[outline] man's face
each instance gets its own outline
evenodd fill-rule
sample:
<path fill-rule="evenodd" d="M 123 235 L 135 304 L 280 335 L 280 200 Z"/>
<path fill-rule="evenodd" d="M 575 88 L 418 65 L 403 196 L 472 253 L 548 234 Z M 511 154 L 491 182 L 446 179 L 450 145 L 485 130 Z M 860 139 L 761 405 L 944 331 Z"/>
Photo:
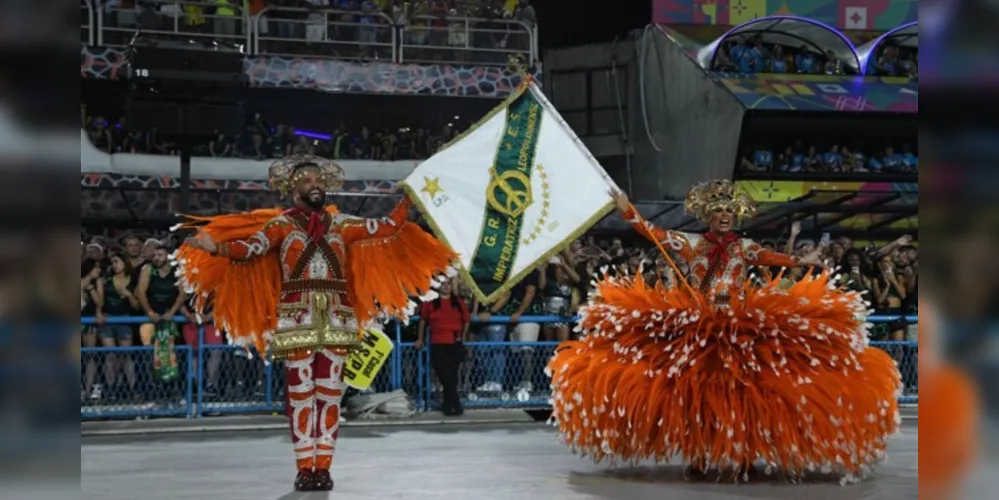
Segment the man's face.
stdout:
<path fill-rule="evenodd" d="M 102 251 L 100 247 L 93 245 L 87 245 L 85 255 L 87 259 L 95 260 L 98 261 L 103 260 L 104 256 Z"/>
<path fill-rule="evenodd" d="M 731 207 L 724 206 L 716 209 L 712 212 L 709 227 L 710 231 L 717 234 L 726 234 L 733 230 L 734 222 L 734 212 Z"/>
<path fill-rule="evenodd" d="M 169 261 L 168 252 L 164 249 L 160 248 L 155 250 L 152 262 L 154 266 L 158 268 L 162 268 L 167 265 Z"/>
<path fill-rule="evenodd" d="M 141 255 L 142 251 L 142 246 L 138 238 L 132 237 L 128 237 L 123 241 L 125 253 L 128 257 L 133 258 L 137 258 Z"/>
<path fill-rule="evenodd" d="M 299 173 L 299 180 L 296 189 L 296 198 L 309 207 L 316 210 L 321 209 L 325 203 L 325 194 L 318 170 L 309 168 L 308 170 Z"/>
<path fill-rule="evenodd" d="M 898 267 L 903 267 L 909 264 L 909 256 L 907 251 L 896 251 L 893 256 L 894 264 Z"/>
<path fill-rule="evenodd" d="M 628 265 L 631 271 L 633 272 L 637 271 L 641 263 L 641 259 L 637 256 L 631 256 L 628 261 Z"/>
<path fill-rule="evenodd" d="M 142 246 L 141 251 L 141 257 L 145 260 L 149 261 L 153 259 L 156 251 L 156 244 L 152 243 L 147 243 Z"/>

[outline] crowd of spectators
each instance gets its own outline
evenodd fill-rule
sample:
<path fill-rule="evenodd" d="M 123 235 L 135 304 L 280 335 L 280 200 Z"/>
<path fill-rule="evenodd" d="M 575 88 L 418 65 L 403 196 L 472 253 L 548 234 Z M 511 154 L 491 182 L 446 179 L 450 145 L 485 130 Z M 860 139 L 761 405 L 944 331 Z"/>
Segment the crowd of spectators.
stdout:
<path fill-rule="evenodd" d="M 442 146 L 455 138 L 468 123 L 460 120 L 444 124 L 439 130 L 432 130 L 424 126 L 373 129 L 366 126 L 352 127 L 342 124 L 327 133 L 297 133 L 294 127 L 282 124 L 267 125 L 258 114 L 248 121 L 240 135 L 230 136 L 221 133 L 197 143 L 191 152 L 195 156 L 260 160 L 278 158 L 291 154 L 314 154 L 325 158 L 388 161 L 425 159 Z M 171 137 L 158 134 L 155 129 L 145 132 L 128 130 L 124 117 L 112 122 L 101 116 L 84 116 L 83 125 L 90 140 L 97 149 L 109 153 L 126 153 L 172 155 L 179 155 L 178 142 Z"/>
<path fill-rule="evenodd" d="M 613 275 L 635 275 L 640 269 L 646 282 L 654 282 L 660 279 L 671 286 L 676 284 L 673 270 L 655 247 L 644 243 L 627 244 L 619 237 L 597 239 L 591 235 L 574 242 L 567 250 L 540 267 L 535 275 L 524 280 L 526 286 L 537 282 L 537 303 L 534 309 L 509 308 L 504 304 L 493 304 L 490 313 L 506 310 L 509 316 L 515 313 L 562 314 L 571 315 L 577 306 L 586 302 L 594 284 L 590 278 L 604 270 Z M 846 237 L 825 241 L 817 241 L 797 238 L 801 232 L 800 222 L 794 222 L 787 238 L 781 241 L 766 241 L 760 242 L 769 249 L 801 257 L 811 253 L 818 245 L 824 249 L 824 264 L 830 268 L 839 268 L 841 273 L 852 281 L 850 287 L 870 294 L 870 299 L 877 313 L 890 315 L 915 314 L 915 292 L 918 282 L 918 252 L 908 235 L 881 247 L 873 245 L 859 246 Z M 546 286 L 551 283 L 570 283 L 574 291 L 562 310 L 549 310 L 546 300 L 555 294 L 561 293 L 556 286 Z M 565 340 L 572 334 L 566 329 L 543 336 L 543 340 Z M 785 272 L 784 280 L 795 281 L 804 276 L 805 269 L 797 268 Z M 873 340 L 903 340 L 902 334 L 896 335 L 890 337 L 880 333 Z M 678 256 L 671 255 L 681 272 L 686 272 L 687 266 Z M 770 272 L 757 269 L 754 273 L 757 279 L 763 279 Z M 472 301 L 474 314 L 483 313 Z"/>
<path fill-rule="evenodd" d="M 761 37 L 742 37 L 723 43 L 717 52 L 711 70 L 725 72 L 786 74 L 791 73 L 802 74 L 849 75 L 857 72 L 842 62 L 831 49 L 822 54 L 805 45 L 796 47 L 779 44 L 766 45 Z M 871 59 L 868 73 L 880 76 L 906 76 L 918 79 L 918 54 L 915 49 L 901 48 L 894 45 L 888 45 L 881 49 L 880 57 Z"/>
<path fill-rule="evenodd" d="M 585 236 L 537 269 L 498 301 L 481 307 L 466 287 L 456 280 L 453 285 L 467 319 L 504 315 L 515 319 L 514 324 L 472 324 L 457 341 L 518 343 L 511 347 L 489 347 L 462 352 L 460 379 L 461 393 L 469 399 L 514 398 L 525 400 L 544 396 L 546 384 L 541 370 L 554 342 L 577 337 L 571 318 L 593 291 L 592 276 L 601 272 L 633 276 L 641 271 L 646 281 L 676 285 L 675 275 L 656 248 L 637 239 L 627 244 L 625 238 Z M 162 341 L 170 346 L 199 344 L 198 323 L 210 325 L 211 315 L 197 318 L 172 280 L 169 242 L 130 233 L 112 242 L 96 238 L 82 246 L 81 316 L 95 316 L 97 325 L 83 326 L 82 341 L 85 347 L 153 346 Z M 882 247 L 857 245 L 846 237 L 823 242 L 799 239 L 800 223 L 794 223 L 786 241 L 762 241 L 767 248 L 803 257 L 820 244 L 825 250 L 825 265 L 839 270 L 843 286 L 865 294 L 876 313 L 897 317 L 915 313 L 918 284 L 918 251 L 905 236 Z M 153 407 L 175 405 L 184 398 L 178 380 L 162 380 L 155 376 L 157 361 L 144 352 L 85 356 L 80 399 L 84 405 L 137 404 Z M 280 384 L 266 388 L 259 357 L 251 361 L 238 350 L 207 349 L 204 362 L 205 388 L 202 401 L 252 401 L 261 399 L 269 389 L 275 398 L 280 397 Z M 901 319 L 876 325 L 871 340 L 914 340 L 914 328 Z M 413 342 L 418 350 L 433 342 L 412 324 L 404 332 L 404 341 Z M 151 322 L 141 325 L 112 324 L 107 318 L 116 316 L 149 316 Z M 550 315 L 566 317 L 564 322 L 542 324 L 519 322 L 521 316 Z M 225 333 L 206 327 L 202 340 L 206 346 L 225 344 Z M 753 280 L 763 280 L 777 276 L 778 269 L 752 269 Z M 794 269 L 783 272 L 785 284 L 801 279 L 805 270 Z M 185 324 L 164 328 L 176 315 L 186 318 Z M 686 272 L 687 262 L 676 261 L 681 272 Z M 550 342 L 537 349 L 529 347 L 534 342 Z M 425 307 L 421 314 L 430 318 L 431 312 Z M 173 359 L 181 368 L 188 361 Z M 165 331 L 174 333 L 168 338 L 159 336 Z M 916 382 L 907 380 L 913 391 Z M 199 351 L 193 350 L 195 363 Z"/>
<path fill-rule="evenodd" d="M 474 324 L 463 333 L 464 341 L 487 342 L 516 342 L 512 348 L 486 347 L 467 353 L 458 376 L 459 392 L 471 399 L 512 397 L 522 401 L 532 400 L 546 394 L 546 381 L 539 371 L 551 353 L 551 343 L 579 337 L 573 330 L 572 317 L 593 291 L 592 277 L 604 271 L 619 276 L 634 276 L 640 272 L 649 284 L 661 280 L 669 286 L 677 286 L 674 272 L 656 248 L 646 244 L 629 245 L 621 238 L 604 238 L 584 237 L 542 266 L 497 301 L 487 306 L 480 306 L 466 287 L 456 280 L 453 289 L 467 307 L 466 317 L 476 316 L 484 320 L 493 315 L 511 316 L 513 324 Z M 820 244 L 824 250 L 826 267 L 839 269 L 843 286 L 864 294 L 872 304 L 876 313 L 897 317 L 894 321 L 877 325 L 871 333 L 871 340 L 914 340 L 914 330 L 901 316 L 915 313 L 918 282 L 918 254 L 909 237 L 903 237 L 883 247 L 872 246 L 860 247 L 847 238 L 819 242 L 798 239 L 801 229 L 800 223 L 794 223 L 787 240 L 781 242 L 767 241 L 762 243 L 770 249 L 800 256 L 808 255 Z M 532 315 L 564 316 L 565 322 L 534 324 L 519 319 Z M 805 269 L 790 269 L 782 274 L 782 287 L 804 277 Z M 751 274 L 758 282 L 778 276 L 780 269 L 753 269 Z M 408 339 L 421 349 L 427 339 L 421 332 L 422 322 Z M 910 352 L 898 352 L 899 361 L 910 368 L 913 361 Z M 915 390 L 915 380 L 909 369 L 905 378 L 910 390 Z M 440 380 L 447 380 L 446 367 L 434 366 Z M 547 349 L 535 349 L 529 346 L 536 341 L 548 342 Z M 672 255 L 681 272 L 686 272 L 687 263 Z M 446 384 L 441 384 L 440 390 L 446 395 Z M 433 337 L 433 319 L 429 329 Z M 445 347 L 454 341 L 444 340 Z"/>
<path fill-rule="evenodd" d="M 511 3 L 504 0 L 255 0 L 244 2 L 225 0 L 181 2 L 158 0 L 114 0 L 106 4 L 103 19 L 105 44 L 127 45 L 138 28 L 154 39 L 207 43 L 245 52 L 248 39 L 243 14 L 261 17 L 252 30 L 259 53 L 309 55 L 342 58 L 391 59 L 393 39 L 397 50 L 406 45 L 408 60 L 450 61 L 460 62 L 470 59 L 469 49 L 483 49 L 470 58 L 476 62 L 504 64 L 512 53 L 528 54 L 531 50 L 530 37 L 525 29 L 505 20 L 517 20 L 532 28 L 538 23 L 533 6 L 526 0 Z M 84 24 L 89 13 L 84 11 Z"/>
<path fill-rule="evenodd" d="M 887 44 L 880 48 L 878 57 L 872 57 L 868 63 L 867 74 L 876 76 L 895 77 L 900 76 L 914 78 L 918 78 L 918 51 L 914 48 L 902 47 L 891 44 Z"/>
<path fill-rule="evenodd" d="M 711 67 L 713 71 L 748 73 L 785 73 L 837 75 L 850 73 L 852 69 L 839 60 L 833 51 L 829 50 L 824 53 L 817 52 L 806 45 L 795 47 L 779 44 L 766 45 L 760 36 L 754 37 L 739 37 L 734 40 L 726 41 L 717 51 Z"/>
<path fill-rule="evenodd" d="M 855 142 L 853 147 L 849 147 L 845 144 L 830 144 L 824 149 L 798 141 L 776 153 L 769 144 L 759 144 L 745 152 L 740 160 L 740 170 L 744 173 L 783 173 L 842 174 L 859 173 L 909 175 L 916 175 L 918 171 L 918 156 L 908 143 L 896 144 L 888 144 L 883 147 L 872 149 L 865 148 L 861 142 Z"/>

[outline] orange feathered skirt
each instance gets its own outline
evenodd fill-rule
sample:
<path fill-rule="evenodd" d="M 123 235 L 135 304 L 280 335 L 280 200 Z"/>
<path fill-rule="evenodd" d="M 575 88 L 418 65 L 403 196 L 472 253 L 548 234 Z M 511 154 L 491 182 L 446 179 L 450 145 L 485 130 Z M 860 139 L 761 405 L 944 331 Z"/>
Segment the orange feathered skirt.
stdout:
<path fill-rule="evenodd" d="M 606 279 L 599 284 L 596 296 L 583 309 L 580 325 L 584 338 L 562 343 L 548 366 L 553 392 L 553 419 L 566 446 L 596 460 L 666 462 L 677 458 L 702 470 L 734 468 L 739 471 L 762 462 L 793 478 L 810 471 L 836 472 L 846 481 L 860 477 L 884 456 L 887 440 L 901 425 L 896 400 L 903 386 L 895 361 L 882 350 L 867 347 L 866 307 L 859 294 L 834 289 L 828 275 L 810 276 L 783 291 L 776 280 L 760 288 L 744 288 L 744 299 L 719 307 L 698 292 L 647 285 L 639 279 Z"/>

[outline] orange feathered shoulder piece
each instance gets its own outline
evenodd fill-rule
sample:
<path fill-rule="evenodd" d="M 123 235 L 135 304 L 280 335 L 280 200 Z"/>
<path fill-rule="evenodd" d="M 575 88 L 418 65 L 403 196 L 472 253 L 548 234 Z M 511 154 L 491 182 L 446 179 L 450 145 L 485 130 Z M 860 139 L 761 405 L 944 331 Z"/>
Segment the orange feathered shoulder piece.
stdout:
<path fill-rule="evenodd" d="M 195 308 L 201 314 L 211 300 L 215 326 L 224 329 L 233 343 L 246 346 L 254 345 L 259 353 L 265 353 L 267 343 L 277 326 L 277 312 L 282 280 L 280 260 L 275 258 L 259 258 L 237 263 L 225 256 L 214 256 L 202 250 L 184 244 L 177 251 L 176 256 L 178 276 L 183 289 L 195 296 Z M 186 220 L 175 228 L 203 231 L 218 243 L 248 238 L 263 229 L 267 223 L 283 213 L 279 207 L 249 212 L 208 217 L 185 216 Z M 338 214 L 338 209 L 331 205 L 326 210 L 332 214 Z"/>
<path fill-rule="evenodd" d="M 422 300 L 431 300 L 436 297 L 435 289 L 458 272 L 451 266 L 458 257 L 451 249 L 412 222 L 404 222 L 397 230 L 383 237 L 362 238 L 349 244 L 346 275 L 355 315 L 360 326 L 372 320 L 392 318 L 407 321 L 415 312 L 417 305 L 411 297 L 418 297 Z"/>

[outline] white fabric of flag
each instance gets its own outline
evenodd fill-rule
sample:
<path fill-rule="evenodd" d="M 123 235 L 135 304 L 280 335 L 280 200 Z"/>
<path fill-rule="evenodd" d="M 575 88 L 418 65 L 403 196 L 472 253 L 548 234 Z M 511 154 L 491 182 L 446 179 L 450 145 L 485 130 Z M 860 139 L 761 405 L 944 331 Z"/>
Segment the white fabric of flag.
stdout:
<path fill-rule="evenodd" d="M 426 217 L 437 236 L 459 254 L 463 277 L 481 301 L 491 302 L 582 234 L 612 209 L 614 201 L 608 191 L 614 183 L 533 82 L 528 79 L 511 97 L 457 139 L 417 167 L 401 184 Z"/>

